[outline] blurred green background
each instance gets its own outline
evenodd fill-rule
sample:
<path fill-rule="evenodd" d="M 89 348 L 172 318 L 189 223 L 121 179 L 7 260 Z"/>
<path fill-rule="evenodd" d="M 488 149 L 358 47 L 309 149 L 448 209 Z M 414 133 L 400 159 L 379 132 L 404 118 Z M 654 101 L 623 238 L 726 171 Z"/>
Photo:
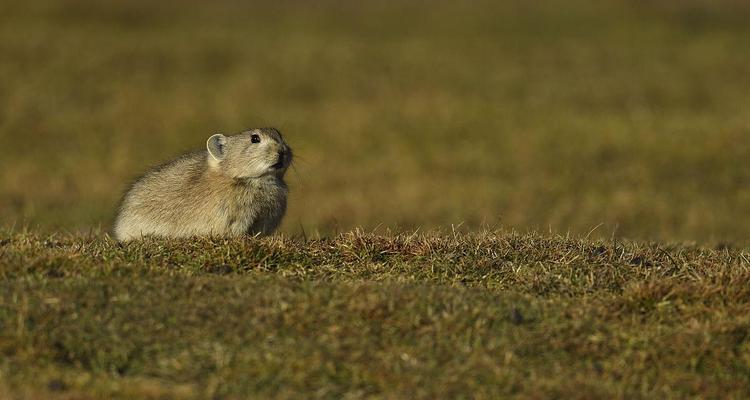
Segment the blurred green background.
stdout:
<path fill-rule="evenodd" d="M 750 3 L 743 1 L 409 1 L 405 2 L 281 1 L 258 3 L 235 1 L 44 1 L 0 2 L 0 226 L 27 226 L 43 231 L 109 230 L 119 197 L 129 182 L 151 166 L 190 150 L 202 148 L 208 135 L 269 125 L 281 129 L 299 157 L 288 179 L 292 192 L 283 232 L 324 235 L 352 228 L 428 229 L 460 224 L 470 229 L 482 226 L 587 234 L 596 227 L 593 236 L 709 242 L 747 242 L 750 223 Z"/>

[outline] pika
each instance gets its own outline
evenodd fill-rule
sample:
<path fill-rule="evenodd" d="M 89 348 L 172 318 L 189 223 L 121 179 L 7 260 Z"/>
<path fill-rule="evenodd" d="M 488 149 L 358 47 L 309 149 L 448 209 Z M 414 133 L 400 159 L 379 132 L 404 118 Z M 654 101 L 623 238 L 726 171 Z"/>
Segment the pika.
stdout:
<path fill-rule="evenodd" d="M 279 131 L 273 128 L 259 128 L 228 136 L 216 134 L 209 137 L 206 144 L 207 150 L 187 154 L 153 169 L 137 180 L 126 193 L 120 206 L 114 226 L 114 233 L 117 240 L 125 242 L 145 236 L 173 237 L 212 236 L 269 235 L 277 229 L 286 211 L 288 188 L 283 178 L 293 159 L 292 149 L 286 144 Z"/>

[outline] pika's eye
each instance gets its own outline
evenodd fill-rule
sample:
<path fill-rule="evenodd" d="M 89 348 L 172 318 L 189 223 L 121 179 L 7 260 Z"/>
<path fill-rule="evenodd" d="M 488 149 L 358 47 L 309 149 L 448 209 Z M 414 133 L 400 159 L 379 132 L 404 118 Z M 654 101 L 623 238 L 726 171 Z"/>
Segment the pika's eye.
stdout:
<path fill-rule="evenodd" d="M 254 143 L 260 143 L 261 140 L 259 135 L 257 134 L 252 134 L 251 137 L 251 142 Z"/>

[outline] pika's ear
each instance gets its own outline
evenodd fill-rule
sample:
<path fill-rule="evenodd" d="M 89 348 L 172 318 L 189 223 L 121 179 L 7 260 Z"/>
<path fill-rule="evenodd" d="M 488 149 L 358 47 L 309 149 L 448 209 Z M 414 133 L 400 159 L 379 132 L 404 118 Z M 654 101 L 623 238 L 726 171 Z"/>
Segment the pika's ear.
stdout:
<path fill-rule="evenodd" d="M 213 134 L 207 141 L 207 149 L 210 156 L 217 162 L 223 160 L 225 156 L 226 152 L 226 137 L 221 134 Z"/>

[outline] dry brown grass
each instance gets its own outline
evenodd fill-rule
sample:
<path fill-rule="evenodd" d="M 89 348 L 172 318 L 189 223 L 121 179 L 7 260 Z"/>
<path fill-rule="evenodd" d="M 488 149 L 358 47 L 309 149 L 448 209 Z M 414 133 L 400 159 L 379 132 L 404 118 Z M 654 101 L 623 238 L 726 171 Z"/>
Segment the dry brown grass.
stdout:
<path fill-rule="evenodd" d="M 358 227 L 429 228 L 461 223 L 474 229 L 482 225 L 583 234 L 600 225 L 593 236 L 647 239 L 746 242 L 750 230 L 749 119 L 750 100 L 748 7 L 736 1 L 635 2 L 547 1 L 532 5 L 525 1 L 411 4 L 392 2 L 344 6 L 338 2 L 241 4 L 233 1 L 174 3 L 35 0 L 1 6 L 0 66 L 0 225 L 31 226 L 46 231 L 108 228 L 118 199 L 128 182 L 149 167 L 201 145 L 215 131 L 233 132 L 249 126 L 278 126 L 301 156 L 291 178 L 292 198 L 284 232 L 328 235 Z"/>
<path fill-rule="evenodd" d="M 85 398 L 299 397 L 452 397 L 470 395 L 487 399 L 499 396 L 587 398 L 615 397 L 619 398 L 744 397 L 750 395 L 749 319 L 745 311 L 750 304 L 750 253 L 741 249 L 577 239 L 497 232 L 469 233 L 374 235 L 356 231 L 331 238 L 307 241 L 292 238 L 147 241 L 120 246 L 107 237 L 41 236 L 26 232 L 3 236 L 0 252 L 0 352 L 4 357 L 0 372 L 11 394 L 46 393 Z"/>
<path fill-rule="evenodd" d="M 33 0 L 0 5 L 0 398 L 44 399 L 133 398 L 462 398 L 750 398 L 749 236 L 750 232 L 750 96 L 750 8 L 743 1 L 575 1 L 371 2 L 349 5 L 337 1 L 250 3 L 222 0 L 210 2 Z M 249 126 L 280 127 L 300 157 L 290 177 L 290 208 L 281 237 L 262 239 L 150 240 L 122 247 L 105 236 L 118 199 L 127 182 L 154 164 L 200 146 L 211 133 L 236 131 Z"/>

